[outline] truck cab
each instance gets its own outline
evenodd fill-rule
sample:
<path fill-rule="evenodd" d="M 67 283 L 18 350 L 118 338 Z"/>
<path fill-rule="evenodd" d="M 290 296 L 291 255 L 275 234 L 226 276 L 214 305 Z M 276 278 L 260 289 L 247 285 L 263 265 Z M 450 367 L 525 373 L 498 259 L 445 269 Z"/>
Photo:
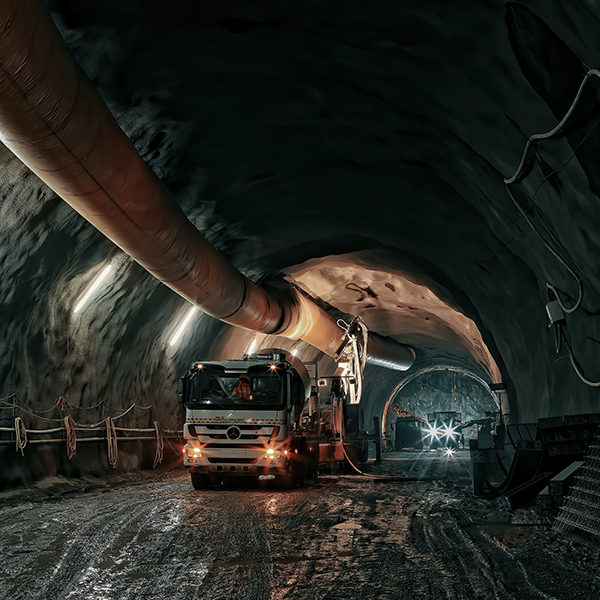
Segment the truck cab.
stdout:
<path fill-rule="evenodd" d="M 271 352 L 267 354 L 244 356 L 238 360 L 195 362 L 179 382 L 179 399 L 185 409 L 183 463 L 190 471 L 193 488 L 201 489 L 239 478 L 267 476 L 287 488 L 300 484 L 308 477 L 315 477 L 318 469 L 318 441 L 311 444 L 311 434 L 300 426 L 300 417 L 310 394 L 310 379 L 305 367 L 299 360 L 282 352 Z"/>

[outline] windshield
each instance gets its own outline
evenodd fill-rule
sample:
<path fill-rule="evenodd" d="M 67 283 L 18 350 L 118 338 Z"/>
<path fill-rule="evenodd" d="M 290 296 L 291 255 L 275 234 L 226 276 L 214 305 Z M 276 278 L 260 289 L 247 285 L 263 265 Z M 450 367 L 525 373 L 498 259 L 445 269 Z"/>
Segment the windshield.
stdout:
<path fill-rule="evenodd" d="M 284 402 L 283 385 L 283 379 L 279 373 L 268 368 L 261 368 L 257 371 L 256 367 L 245 373 L 223 373 L 206 371 L 197 373 L 190 382 L 190 388 L 187 405 L 205 408 L 278 408 Z"/>

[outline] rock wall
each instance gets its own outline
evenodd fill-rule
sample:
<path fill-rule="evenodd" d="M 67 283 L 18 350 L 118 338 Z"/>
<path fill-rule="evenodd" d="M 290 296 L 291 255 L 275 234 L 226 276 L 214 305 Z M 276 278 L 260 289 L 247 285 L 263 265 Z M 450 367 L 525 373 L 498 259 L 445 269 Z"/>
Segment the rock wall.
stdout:
<path fill-rule="evenodd" d="M 288 267 L 313 258 L 385 247 L 411 259 L 479 328 L 509 387 L 512 420 L 529 421 L 545 416 L 597 410 L 598 390 L 582 383 L 571 366 L 564 342 L 558 355 L 545 312 L 549 281 L 569 306 L 577 299 L 577 282 L 534 233 L 507 193 L 502 179 L 516 171 L 528 136 L 553 129 L 577 82 L 564 83 L 564 71 L 544 72 L 552 62 L 535 59 L 545 51 L 566 52 L 527 11 L 510 6 L 508 25 L 526 33 L 509 37 L 504 3 L 427 1 L 416 4 L 377 2 L 230 2 L 179 0 L 173 2 L 58 0 L 47 3 L 70 47 L 147 163 L 159 174 L 192 219 L 235 265 L 257 280 L 277 276 Z M 166 338 L 185 311 L 185 303 L 128 260 L 0 147 L 0 218 L 1 312 L 0 397 L 56 419 L 55 400 L 64 395 L 77 419 L 96 422 L 114 408 L 155 404 L 161 420 L 172 424 L 177 377 L 192 359 L 217 353 L 224 327 L 200 316 L 176 353 L 166 349 Z M 565 136 L 539 145 L 537 161 L 514 188 L 515 198 L 546 241 L 582 277 L 584 293 L 582 307 L 567 318 L 566 339 L 587 378 L 600 381 L 598 272 L 600 204 L 593 175 L 598 147 L 597 81 L 592 83 L 592 97 Z M 531 0 L 526 3 L 579 60 L 592 67 L 600 65 L 600 10 L 594 3 Z M 11 483 L 48 473 L 104 469 L 100 446 L 75 469 L 55 448 L 19 459 L 11 446 L 2 446 L 0 480 Z M 82 313 L 68 317 L 75 301 L 103 264 L 113 257 L 117 266 L 113 279 Z M 387 395 L 401 375 L 372 368 L 368 372 L 367 388 L 374 398 Z M 120 465 L 124 469 L 145 463 L 142 449 Z M 526 67 L 532 63 L 539 76 L 555 83 L 541 88 Z M 534 30 L 536 45 L 523 50 L 518 41 Z M 11 409 L 0 411 L 1 425 L 11 424 Z M 130 423 L 148 423 L 147 413 L 139 412 Z"/>

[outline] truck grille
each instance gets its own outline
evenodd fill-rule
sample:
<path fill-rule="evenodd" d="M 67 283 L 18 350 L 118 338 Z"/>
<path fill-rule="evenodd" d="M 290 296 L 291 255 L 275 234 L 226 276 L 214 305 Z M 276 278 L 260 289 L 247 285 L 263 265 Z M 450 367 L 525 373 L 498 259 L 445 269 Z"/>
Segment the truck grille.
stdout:
<path fill-rule="evenodd" d="M 264 452 L 265 448 L 264 444 L 253 444 L 233 442 L 225 443 L 214 443 L 210 442 L 202 446 L 207 450 L 210 449 L 258 449 Z"/>
<path fill-rule="evenodd" d="M 260 438 L 261 437 L 267 440 L 267 436 L 252 435 L 246 434 L 242 434 L 240 437 L 241 440 L 255 440 Z M 211 439 L 228 439 L 226 435 L 227 434 L 208 434 L 210 435 L 206 435 L 203 437 L 208 437 Z"/>
<path fill-rule="evenodd" d="M 241 432 L 240 440 L 261 440 L 267 442 L 276 438 L 280 430 L 280 426 L 266 425 L 245 425 L 236 423 L 235 425 Z M 223 424 L 188 424 L 190 435 L 200 438 L 217 439 L 227 439 L 226 432 L 232 424 L 225 423 Z"/>
<path fill-rule="evenodd" d="M 255 464 L 258 460 L 258 458 L 238 458 L 216 457 L 209 457 L 208 460 L 211 464 Z"/>

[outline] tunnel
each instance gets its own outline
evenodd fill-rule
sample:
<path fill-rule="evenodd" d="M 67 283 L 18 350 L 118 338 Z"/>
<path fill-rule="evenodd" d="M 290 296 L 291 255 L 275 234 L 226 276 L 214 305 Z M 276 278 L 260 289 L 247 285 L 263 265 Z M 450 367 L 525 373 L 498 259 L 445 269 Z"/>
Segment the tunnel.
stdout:
<path fill-rule="evenodd" d="M 2 268 L 0 334 L 0 509 L 3 531 L 0 597 L 36 598 L 593 598 L 600 586 L 599 363 L 600 184 L 598 180 L 600 101 L 599 9 L 594 2 L 366 2 L 156 0 L 6 0 L 0 10 L 0 264 Z M 308 487 L 279 490 L 269 482 L 195 491 L 182 464 L 189 427 L 180 381 L 193 365 L 220 364 L 265 352 L 290 366 L 304 363 L 317 404 L 329 411 L 339 453 Z M 335 426 L 334 399 L 339 379 L 352 393 Z M 446 443 L 436 439 L 446 423 Z"/>

